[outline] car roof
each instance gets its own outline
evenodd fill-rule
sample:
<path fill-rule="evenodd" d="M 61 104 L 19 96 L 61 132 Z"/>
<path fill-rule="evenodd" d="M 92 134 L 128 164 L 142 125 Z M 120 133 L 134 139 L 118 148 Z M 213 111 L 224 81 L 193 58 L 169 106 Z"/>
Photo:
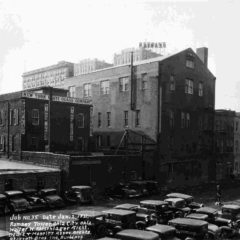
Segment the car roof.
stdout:
<path fill-rule="evenodd" d="M 37 190 L 32 188 L 33 189 L 23 189 L 21 190 L 25 193 L 30 193 L 37 192 Z"/>
<path fill-rule="evenodd" d="M 235 210 L 239 210 L 240 208 L 240 206 L 235 204 L 225 204 L 227 205 L 223 205 L 222 208 L 232 209 Z"/>
<path fill-rule="evenodd" d="M 134 209 L 139 207 L 139 205 L 128 203 L 124 203 L 126 204 L 121 204 L 114 207 L 116 209 L 120 209 L 129 210 Z"/>
<path fill-rule="evenodd" d="M 134 180 L 129 182 L 130 183 L 142 184 L 146 184 L 146 181 L 142 180 Z"/>
<path fill-rule="evenodd" d="M 6 199 L 6 196 L 4 194 L 0 194 L 0 199 Z"/>
<path fill-rule="evenodd" d="M 188 215 L 187 214 L 186 218 L 196 219 L 200 220 L 204 220 L 208 218 L 208 215 L 206 214 L 196 213 L 192 213 Z"/>
<path fill-rule="evenodd" d="M 82 216 L 83 217 L 99 217 L 104 215 L 104 213 L 99 211 L 89 210 L 79 210 L 81 211 L 76 211 L 71 214 L 76 215 L 80 217 Z"/>
<path fill-rule="evenodd" d="M 198 212 L 201 213 L 213 213 L 217 212 L 217 209 L 209 207 L 202 207 L 198 209 L 196 209 L 197 214 Z"/>
<path fill-rule="evenodd" d="M 72 189 L 82 189 L 80 190 L 85 189 L 89 189 L 93 188 L 90 186 L 80 185 L 78 186 L 71 186 Z"/>
<path fill-rule="evenodd" d="M 54 188 L 45 188 L 47 189 L 42 189 L 39 191 L 45 192 L 56 191 L 56 189 Z"/>
<path fill-rule="evenodd" d="M 9 191 L 5 191 L 5 195 L 6 194 L 10 196 L 19 194 L 23 194 L 23 192 L 19 190 L 11 190 Z"/>
<path fill-rule="evenodd" d="M 181 198 L 185 200 L 185 199 L 189 199 L 192 198 L 193 200 L 193 196 L 181 193 L 170 193 L 166 195 L 168 198 Z"/>
<path fill-rule="evenodd" d="M 0 230 L 0 237 L 5 237 L 9 236 L 9 232 L 4 230 Z"/>
<path fill-rule="evenodd" d="M 175 203 L 180 201 L 184 201 L 184 199 L 180 198 L 168 198 L 163 201 L 167 201 L 168 203 L 168 201 L 173 202 Z"/>
<path fill-rule="evenodd" d="M 151 226 L 150 226 L 146 228 L 147 230 L 155 232 L 163 233 L 171 231 L 173 231 L 176 229 L 172 226 L 160 224 L 156 224 Z"/>
<path fill-rule="evenodd" d="M 169 223 L 177 224 L 188 225 L 199 227 L 202 226 L 209 224 L 206 221 L 194 219 L 186 218 L 177 218 L 170 220 Z"/>
<path fill-rule="evenodd" d="M 126 229 L 121 231 L 116 234 L 116 237 L 124 237 L 124 236 L 128 237 L 132 237 L 132 239 L 145 240 L 155 240 L 159 239 L 159 238 L 158 234 L 148 231 L 133 229 Z"/>
<path fill-rule="evenodd" d="M 133 211 L 120 209 L 116 209 L 115 208 L 111 209 L 103 211 L 103 213 L 110 214 L 114 214 L 124 216 L 124 215 L 137 214 Z"/>
<path fill-rule="evenodd" d="M 168 203 L 164 201 L 160 200 L 143 200 L 145 201 L 141 201 L 140 204 L 155 205 L 168 205 Z"/>

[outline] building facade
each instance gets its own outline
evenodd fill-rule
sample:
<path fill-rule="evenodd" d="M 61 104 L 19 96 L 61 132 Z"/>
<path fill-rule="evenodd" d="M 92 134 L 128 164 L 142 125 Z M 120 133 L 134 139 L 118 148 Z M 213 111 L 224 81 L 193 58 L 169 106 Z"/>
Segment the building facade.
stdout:
<path fill-rule="evenodd" d="M 22 77 L 23 79 L 23 89 L 29 89 L 44 86 L 52 86 L 52 87 L 60 85 L 64 80 L 65 79 L 73 76 L 73 74 L 74 64 L 69 62 L 63 61 L 61 61 L 57 63 L 57 64 L 42 68 L 27 72 L 23 73 Z"/>
<path fill-rule="evenodd" d="M 240 176 L 240 113 L 238 112 L 236 112 L 234 122 L 234 165 L 233 174 L 238 177 Z"/>
<path fill-rule="evenodd" d="M 78 63 L 74 64 L 74 76 L 77 76 L 83 74 L 89 73 L 100 69 L 107 68 L 113 66 L 113 64 L 108 63 L 104 61 L 99 60 L 95 58 L 96 59 L 86 59 L 82 60 Z"/>
<path fill-rule="evenodd" d="M 13 156 L 19 156 L 21 151 L 58 152 L 80 152 L 87 151 L 89 142 L 90 132 L 90 114 L 91 106 L 88 102 L 81 99 L 71 98 L 67 97 L 67 90 L 59 89 L 47 87 L 29 90 L 1 95 L 0 100 L 0 153 L 8 157 Z"/>
<path fill-rule="evenodd" d="M 172 55 L 159 57 L 134 63 L 132 68 L 130 65 L 117 66 L 88 74 L 67 79 L 60 87 L 67 88 L 74 86 L 76 90 L 76 97 L 91 99 L 93 104 L 93 130 L 98 150 L 105 147 L 116 149 L 124 145 L 123 136 L 128 129 L 143 136 L 142 140 L 148 139 L 156 143 L 158 153 L 155 158 L 157 166 L 151 166 L 157 169 L 158 177 L 185 184 L 205 180 L 210 176 L 214 177 L 214 172 L 211 172 L 213 162 L 209 159 L 212 152 L 213 144 L 215 89 L 215 77 L 208 69 L 205 55 L 198 56 L 191 48 Z"/>
<path fill-rule="evenodd" d="M 131 62 L 131 55 L 133 51 L 133 62 L 135 62 L 148 59 L 150 58 L 154 58 L 162 55 L 159 54 L 154 52 L 149 49 L 147 49 L 142 47 L 137 49 L 131 48 L 122 50 L 121 53 L 115 53 L 114 56 L 114 64 L 115 66 L 119 65 L 130 64 Z"/>

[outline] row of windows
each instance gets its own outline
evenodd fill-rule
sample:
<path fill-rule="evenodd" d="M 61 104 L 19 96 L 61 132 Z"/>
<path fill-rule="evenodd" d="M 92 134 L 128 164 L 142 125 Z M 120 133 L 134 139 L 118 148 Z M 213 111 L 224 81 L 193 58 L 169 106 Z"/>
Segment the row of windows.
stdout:
<path fill-rule="evenodd" d="M 181 113 L 181 128 L 190 128 L 190 113 L 182 112 Z M 169 124 L 170 128 L 174 128 L 175 122 L 175 115 L 173 111 L 171 109 L 169 112 Z"/>
<path fill-rule="evenodd" d="M 19 124 L 19 110 L 17 109 L 10 109 L 9 112 L 10 116 L 9 114 L 9 122 L 10 120 L 9 124 L 12 126 L 15 126 Z M 6 116 L 5 113 L 2 109 L 0 112 L 0 125 L 4 125 L 5 123 L 5 119 L 7 118 L 7 114 Z"/>
<path fill-rule="evenodd" d="M 12 135 L 9 139 L 9 145 L 11 146 L 10 150 L 13 152 L 16 151 L 17 141 L 17 135 Z M 6 151 L 6 147 L 7 143 L 6 140 L 6 136 L 2 135 L 0 137 L 0 150 L 1 152 L 5 152 Z"/>
<path fill-rule="evenodd" d="M 128 127 L 129 123 L 129 116 L 128 111 L 124 111 L 123 114 L 123 125 L 124 127 Z M 140 125 L 140 110 L 136 110 L 135 113 L 135 127 L 139 127 Z M 107 127 L 110 127 L 111 125 L 111 112 L 106 112 L 106 119 Z M 100 112 L 98 112 L 97 126 L 100 127 L 102 127 L 102 113 Z"/>

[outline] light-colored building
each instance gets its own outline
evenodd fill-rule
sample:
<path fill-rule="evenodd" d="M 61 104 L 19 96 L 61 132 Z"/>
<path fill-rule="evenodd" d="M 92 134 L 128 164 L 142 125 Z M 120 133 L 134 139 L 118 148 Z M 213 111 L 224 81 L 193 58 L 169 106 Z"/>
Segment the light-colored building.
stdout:
<path fill-rule="evenodd" d="M 99 60 L 95 58 L 96 59 L 86 59 L 82 60 L 78 63 L 74 64 L 74 76 L 77 76 L 83 74 L 89 73 L 94 71 L 97 70 L 110 67 L 114 65 L 109 63 L 108 63 L 104 61 Z"/>
<path fill-rule="evenodd" d="M 151 49 L 147 49 L 140 47 L 142 48 L 130 48 L 122 50 L 121 53 L 115 53 L 114 56 L 114 63 L 115 67 L 117 65 L 130 64 L 131 62 L 131 54 L 133 51 L 133 62 L 135 62 L 147 59 L 156 57 L 161 56 L 161 55 L 157 53 L 150 50 Z"/>
<path fill-rule="evenodd" d="M 57 63 L 57 64 L 42 68 L 27 72 L 23 73 L 22 77 L 23 79 L 23 90 L 28 89 L 45 86 L 52 86 L 52 87 L 60 85 L 64 80 L 65 79 L 73 76 L 73 72 L 74 64 L 69 62 L 63 61 L 61 61 Z"/>

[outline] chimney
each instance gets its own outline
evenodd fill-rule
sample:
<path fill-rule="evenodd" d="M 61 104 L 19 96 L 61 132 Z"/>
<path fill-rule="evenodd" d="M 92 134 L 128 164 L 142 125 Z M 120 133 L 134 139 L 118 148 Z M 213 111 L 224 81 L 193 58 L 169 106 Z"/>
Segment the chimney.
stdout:
<path fill-rule="evenodd" d="M 208 48 L 204 47 L 200 47 L 202 48 L 197 48 L 196 51 L 196 53 L 201 60 L 207 68 L 208 64 Z"/>

